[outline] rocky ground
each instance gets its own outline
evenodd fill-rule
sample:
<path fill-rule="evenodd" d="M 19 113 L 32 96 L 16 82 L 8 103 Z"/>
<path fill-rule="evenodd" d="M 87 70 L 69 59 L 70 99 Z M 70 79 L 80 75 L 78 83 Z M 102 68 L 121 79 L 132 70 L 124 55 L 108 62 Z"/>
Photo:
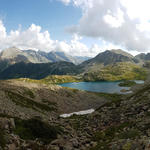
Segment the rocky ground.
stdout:
<path fill-rule="evenodd" d="M 134 89 L 134 93 L 128 95 L 106 94 L 91 93 L 79 91 L 78 90 L 66 89 L 53 85 L 44 85 L 33 83 L 29 83 L 12 80 L 10 81 L 1 81 L 0 92 L 0 111 L 1 109 L 0 118 L 0 141 L 1 149 L 12 150 L 24 150 L 28 149 L 37 150 L 110 150 L 108 149 L 117 150 L 149 150 L 150 148 L 150 87 L 149 83 Z M 69 118 L 60 118 L 59 114 L 87 109 L 89 108 L 96 108 L 95 112 L 89 115 L 77 116 L 75 115 Z M 44 100 L 42 101 L 43 96 Z"/>
<path fill-rule="evenodd" d="M 46 137 L 48 138 L 56 139 L 60 142 L 62 140 L 66 143 L 62 136 L 63 134 L 67 139 L 71 137 L 75 138 L 76 131 L 74 129 L 74 135 L 72 132 L 70 133 L 70 129 L 66 125 L 64 121 L 59 118 L 59 115 L 65 113 L 70 113 L 76 111 L 85 110 L 91 108 L 95 109 L 104 104 L 106 100 L 105 96 L 100 97 L 94 93 L 90 93 L 73 89 L 63 88 L 59 86 L 50 84 L 48 85 L 46 84 L 29 82 L 24 80 L 8 80 L 6 81 L 0 81 L 0 123 L 1 121 L 0 128 L 0 135 L 1 135 L 0 139 L 4 139 L 0 143 L 3 150 L 6 144 L 6 149 L 27 149 L 28 145 L 31 149 L 43 149 L 51 149 L 55 148 L 54 144 L 56 141 L 52 144 L 52 146 L 47 143 L 41 143 L 41 141 L 36 139 L 44 138 L 36 135 L 35 134 L 33 138 L 32 132 L 30 135 L 26 135 L 29 129 L 28 128 L 26 132 L 26 125 L 24 128 L 24 120 L 28 121 L 25 124 L 32 124 L 36 129 L 37 124 L 35 122 L 38 120 L 42 121 L 40 124 L 43 122 L 47 124 L 45 133 L 46 132 L 51 132 L 48 134 L 54 134 L 51 130 L 56 127 L 61 128 L 61 132 L 58 132 L 58 137 Z M 37 118 L 33 122 L 29 123 L 28 122 L 32 118 Z M 20 122 L 16 128 L 18 118 Z M 52 125 L 52 129 L 50 128 L 47 127 L 48 125 Z M 2 135 L 6 135 L 6 137 Z M 29 146 L 30 144 L 33 146 Z M 22 148 L 22 144 L 24 147 Z M 17 130 L 17 132 L 14 131 Z M 39 131 L 34 131 L 37 132 Z"/>

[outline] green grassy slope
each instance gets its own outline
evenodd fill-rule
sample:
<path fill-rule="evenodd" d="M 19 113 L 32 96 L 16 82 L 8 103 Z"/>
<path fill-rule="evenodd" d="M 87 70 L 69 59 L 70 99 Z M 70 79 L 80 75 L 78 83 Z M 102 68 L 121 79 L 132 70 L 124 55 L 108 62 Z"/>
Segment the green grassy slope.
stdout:
<path fill-rule="evenodd" d="M 136 80 L 134 79 L 141 80 L 145 80 L 147 76 L 147 71 L 146 69 L 139 66 L 135 64 L 128 62 L 120 62 L 122 63 L 117 63 L 112 65 L 108 65 L 104 67 L 100 68 L 102 69 L 97 68 L 98 71 L 96 71 L 94 72 L 89 70 L 88 72 L 83 75 L 83 79 L 86 81 L 90 81 L 105 80 L 111 81 L 120 80 Z"/>

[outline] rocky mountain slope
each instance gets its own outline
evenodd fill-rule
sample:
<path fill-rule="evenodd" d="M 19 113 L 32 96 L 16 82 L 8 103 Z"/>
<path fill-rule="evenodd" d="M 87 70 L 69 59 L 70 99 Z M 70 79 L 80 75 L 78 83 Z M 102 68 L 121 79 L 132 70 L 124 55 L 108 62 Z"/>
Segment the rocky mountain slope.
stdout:
<path fill-rule="evenodd" d="M 37 63 L 45 63 L 54 62 L 58 62 L 62 61 L 71 62 L 75 64 L 78 64 L 82 62 L 82 60 L 80 59 L 75 58 L 77 57 L 73 57 L 69 55 L 64 53 L 65 52 L 60 52 L 54 51 L 47 53 L 43 51 L 26 50 L 21 50 L 15 47 L 11 47 L 11 48 L 6 49 L 1 52 L 0 55 L 0 61 L 3 60 L 7 60 L 10 64 L 14 64 L 22 61 L 24 62 Z"/>
<path fill-rule="evenodd" d="M 19 49 L 15 47 L 11 47 L 13 48 L 9 48 L 4 50 L 0 53 L 0 60 L 7 60 L 11 62 L 11 64 L 14 64 L 20 62 L 24 62 L 39 63 L 45 63 L 50 62 L 49 60 L 39 54 L 38 53 L 38 52 L 31 50 L 24 51 Z"/>
<path fill-rule="evenodd" d="M 143 67 L 143 65 L 139 63 L 139 60 L 130 54 L 125 52 L 121 50 L 108 50 L 99 54 L 95 57 L 82 63 L 77 67 L 80 68 L 80 72 L 83 76 L 84 80 L 89 81 L 108 80 L 122 80 L 143 79 L 141 80 L 146 79 L 147 73 L 147 69 Z"/>
<path fill-rule="evenodd" d="M 134 58 L 134 56 L 129 53 L 126 52 L 120 49 L 112 49 L 111 52 L 125 56 L 129 57 L 130 58 Z"/>
<path fill-rule="evenodd" d="M 32 150 L 135 150 L 148 150 L 150 147 L 149 139 L 150 135 L 150 101 L 150 83 L 148 79 L 144 85 L 132 87 L 133 93 L 127 94 L 128 95 L 97 93 L 81 91 L 76 89 L 64 88 L 54 84 L 55 83 L 85 80 L 89 81 L 100 80 L 112 80 L 138 78 L 146 79 L 147 73 L 147 68 L 144 68 L 136 64 L 133 57 L 119 50 L 116 51 L 112 50 L 112 51 L 103 53 L 90 60 L 85 62 L 90 70 L 84 69 L 84 64 L 76 66 L 72 63 L 66 62 L 47 63 L 37 64 L 26 62 L 19 62 L 8 67 L 6 61 L 2 62 L 7 66 L 7 69 L 2 68 L 1 78 L 14 78 L 27 77 L 40 79 L 42 80 L 36 80 L 24 78 L 11 80 L 0 81 L 0 149 L 9 150 L 31 149 Z M 96 110 L 93 114 L 79 116 L 75 115 L 68 118 L 61 118 L 60 115 L 66 113 L 70 113 L 90 109 L 92 108 Z M 50 74 L 79 74 L 80 70 L 83 73 L 78 76 L 47 76 Z M 103 59 L 104 61 L 98 59 L 107 53 L 110 59 L 110 60 Z M 12 54 L 7 56 L 11 61 L 10 57 Z"/>
<path fill-rule="evenodd" d="M 110 64 L 114 64 L 120 62 L 134 62 L 133 60 L 133 56 L 128 53 L 125 52 L 121 50 L 107 50 L 103 52 L 98 54 L 97 56 L 91 59 L 84 62 L 79 66 L 87 68 L 85 67 L 90 66 L 88 67 L 92 66 L 91 67 L 98 64 L 101 65 L 105 66 Z"/>
<path fill-rule="evenodd" d="M 54 75 L 67 75 L 76 76 L 80 78 L 80 81 L 94 81 L 105 80 L 109 81 L 122 80 L 136 80 L 134 79 L 141 80 L 145 80 L 147 76 L 148 72 L 148 70 L 146 67 L 147 65 L 143 67 L 140 66 L 130 62 L 122 62 L 111 65 L 108 65 L 101 67 L 98 65 L 94 65 L 94 68 L 91 68 L 85 72 L 80 73 L 82 72 L 81 71 L 80 67 L 68 62 L 59 62 L 53 63 L 37 64 L 20 62 L 20 63 L 15 64 L 7 67 L 7 68 L 0 72 L 0 79 L 5 79 L 24 78 L 39 79 L 43 79 L 49 76 Z M 71 83 L 74 80 L 70 80 Z"/>
<path fill-rule="evenodd" d="M 95 94 L 82 91 L 64 88 L 56 85 L 40 83 L 35 80 L 34 82 L 30 80 L 25 79 L 23 80 L 16 80 L 0 81 L 1 86 L 0 89 L 0 148 L 8 150 L 14 149 L 15 150 L 20 149 L 45 150 L 54 149 L 57 147 L 52 144 L 52 142 L 56 142 L 57 139 L 59 143 L 60 142 L 65 139 L 65 135 L 67 141 L 71 144 L 72 142 L 67 140 L 73 140 L 76 136 L 75 130 L 68 126 L 65 127 L 64 120 L 59 119 L 59 115 L 65 113 L 69 113 L 73 111 L 77 111 L 84 110 L 91 108 L 97 108 L 105 103 L 106 99 L 105 97 L 100 97 Z M 80 137 L 84 139 L 84 136 Z"/>
<path fill-rule="evenodd" d="M 26 51 L 22 51 L 15 48 L 13 48 L 9 54 L 10 49 L 7 50 L 2 52 L 0 58 L 1 58 L 0 65 L 0 79 L 8 79 L 24 77 L 36 79 L 40 79 L 50 75 L 67 75 L 65 74 L 74 75 L 80 75 L 82 79 L 86 81 L 109 80 L 124 80 L 141 79 L 141 80 L 145 79 L 148 71 L 145 67 L 142 67 L 147 65 L 147 61 L 144 63 L 140 63 L 140 61 L 138 57 L 134 57 L 128 53 L 125 52 L 121 50 L 108 50 L 99 54 L 95 57 L 84 62 L 78 65 L 74 65 L 74 64 L 69 62 L 69 61 L 73 61 L 72 57 L 70 57 L 61 52 L 53 52 L 47 53 L 40 51 L 36 52 L 31 50 Z M 29 63 L 32 62 L 39 62 L 48 61 L 50 60 L 54 63 Z M 21 53 L 26 53 L 23 55 L 19 53 Z M 24 55 L 28 53 L 28 56 Z"/>
<path fill-rule="evenodd" d="M 38 51 L 38 53 L 52 62 L 58 62 L 62 61 L 71 62 L 75 64 L 78 64 L 82 62 L 82 61 L 78 59 L 75 57 L 73 57 L 63 52 L 51 51 L 53 52 L 45 53 L 47 52 Z"/>
<path fill-rule="evenodd" d="M 103 80 L 108 81 L 125 80 L 145 80 L 147 78 L 148 70 L 146 67 L 142 67 L 134 63 L 130 62 L 119 62 L 121 63 L 112 64 L 104 66 L 94 65 L 94 69 L 93 67 L 88 70 L 87 71 L 83 73 L 83 79 L 86 81 L 98 81 Z"/>
<path fill-rule="evenodd" d="M 22 111 L 19 111 L 19 108 L 24 107 L 24 109 L 33 109 L 33 111 L 41 112 L 42 108 L 45 113 L 50 111 L 53 112 L 50 116 L 54 114 L 55 117 L 55 114 L 70 113 L 73 111 L 78 111 L 91 108 L 91 107 L 96 108 L 97 108 L 102 104 L 103 104 L 105 99 L 104 98 L 100 98 L 94 94 L 91 94 L 87 92 L 71 89 L 65 88 L 61 88 L 63 87 L 54 84 L 50 84 L 48 81 L 44 82 L 45 81 L 27 79 L 23 78 L 25 79 L 10 80 L 0 81 L 1 83 L 0 91 L 1 93 L 1 104 L 0 108 L 1 112 L 3 112 L 8 111 L 7 115 L 13 115 L 17 116 L 21 115 Z M 30 112 L 25 110 L 25 114 L 23 116 L 27 119 Z M 12 110 L 8 108 L 11 104 L 13 105 Z M 80 97 L 80 99 L 77 98 Z"/>
<path fill-rule="evenodd" d="M 142 53 L 140 54 L 135 56 L 136 60 L 140 61 L 138 62 L 142 64 L 143 64 L 147 62 L 148 61 L 150 61 L 150 53 L 144 54 L 146 53 Z"/>
<path fill-rule="evenodd" d="M 75 58 L 79 61 L 78 65 L 79 64 L 90 59 L 92 59 L 92 57 L 82 56 L 75 56 Z"/>
<path fill-rule="evenodd" d="M 52 150 L 64 149 L 69 150 L 74 150 L 78 149 L 83 150 L 121 150 L 130 150 L 134 149 L 141 150 L 148 150 L 150 145 L 149 142 L 149 123 L 150 125 L 149 115 L 150 109 L 149 104 L 150 86 L 149 82 L 137 88 L 134 88 L 134 93 L 127 95 L 108 94 L 100 93 L 91 93 L 60 87 L 55 85 L 38 83 L 35 79 L 34 83 L 27 79 L 17 80 L 1 81 L 0 95 L 0 145 L 2 149 L 10 150 L 13 149 Z M 63 113 L 67 113 L 82 110 L 89 108 L 96 108 L 95 112 L 89 115 L 77 116 L 75 115 L 69 118 L 60 118 L 59 115 Z"/>

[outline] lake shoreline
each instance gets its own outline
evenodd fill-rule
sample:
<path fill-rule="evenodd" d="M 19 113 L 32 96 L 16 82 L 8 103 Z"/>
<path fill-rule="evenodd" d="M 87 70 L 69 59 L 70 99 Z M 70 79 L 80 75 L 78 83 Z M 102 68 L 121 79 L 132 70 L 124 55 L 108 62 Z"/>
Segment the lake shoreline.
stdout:
<path fill-rule="evenodd" d="M 90 92 L 94 92 L 109 93 L 125 94 L 126 94 L 130 93 L 131 89 L 129 86 L 118 86 L 124 81 L 99 81 L 95 82 L 73 82 L 67 83 L 57 84 L 63 87 L 65 87 L 81 90 Z M 145 82 L 141 80 L 135 80 L 133 81 L 137 84 L 142 84 Z"/>

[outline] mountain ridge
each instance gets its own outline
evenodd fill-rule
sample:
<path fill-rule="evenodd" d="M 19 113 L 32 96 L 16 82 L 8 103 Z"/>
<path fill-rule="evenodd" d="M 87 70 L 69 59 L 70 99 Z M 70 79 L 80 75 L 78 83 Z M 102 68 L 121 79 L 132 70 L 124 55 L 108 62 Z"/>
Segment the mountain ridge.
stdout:
<path fill-rule="evenodd" d="M 16 47 L 9 47 L 11 48 L 4 49 L 0 54 L 0 60 L 6 60 L 11 63 L 9 64 L 14 64 L 23 61 L 23 62 L 38 63 L 42 63 L 57 62 L 62 61 L 71 62 L 75 64 L 78 64 L 82 62 L 82 59 L 77 59 L 79 58 L 75 57 L 69 55 L 64 52 L 55 51 L 47 52 L 41 51 L 39 50 L 37 51 L 29 49 L 30 50 L 22 50 Z"/>
<path fill-rule="evenodd" d="M 36 79 L 40 79 L 50 75 L 80 75 L 83 79 L 84 80 L 88 81 L 105 80 L 120 80 L 124 79 L 128 80 L 136 78 L 137 79 L 145 79 L 145 77 L 147 73 L 147 69 L 143 68 L 143 67 L 137 58 L 122 50 L 107 50 L 101 53 L 100 53 L 95 57 L 85 61 L 82 63 L 78 65 L 76 65 L 71 62 L 69 62 L 70 58 L 68 55 L 64 55 L 64 53 L 60 52 L 52 52 L 48 53 L 41 51 L 36 52 L 36 51 L 31 50 L 21 51 L 17 49 L 13 48 L 13 52 L 17 52 L 11 57 L 12 50 L 10 54 L 4 53 L 5 52 L 9 51 L 9 50 L 2 52 L 0 56 L 4 56 L 7 58 L 12 58 L 7 60 L 5 59 L 1 60 L 0 63 L 0 79 L 22 78 L 26 77 Z M 37 58 L 33 60 L 37 60 L 42 61 L 41 58 L 43 57 L 47 60 L 52 60 L 52 62 L 40 63 L 34 63 L 30 62 L 35 55 L 36 57 Z M 27 52 L 28 56 L 24 55 L 20 55 L 20 53 L 25 53 L 23 52 Z M 39 55 L 42 56 L 42 57 L 39 57 Z M 118 72 L 114 72 L 114 70 L 116 71 Z M 68 61 L 63 61 L 66 60 Z M 141 76 L 142 78 L 139 77 Z"/>
<path fill-rule="evenodd" d="M 67 74 L 78 73 L 81 67 L 69 62 L 63 62 L 39 63 L 37 64 L 33 63 L 19 62 L 11 65 L 3 71 L 3 77 L 10 76 L 10 77 L 19 78 L 23 75 L 24 79 L 19 79 L 0 81 L 0 149 L 11 149 L 12 147 L 15 149 L 45 149 L 43 150 L 57 149 L 76 150 L 74 149 L 88 150 L 86 149 L 95 150 L 114 149 L 119 150 L 121 149 L 126 150 L 138 148 L 148 150 L 149 146 L 150 104 L 149 106 L 150 92 L 150 85 L 148 80 L 144 84 L 136 87 L 132 87 L 133 93 L 125 95 L 88 92 L 75 89 L 67 88 L 62 87 L 53 83 L 72 81 L 76 82 L 81 79 L 76 76 L 50 76 L 41 80 L 34 80 L 26 78 L 27 77 L 33 78 L 36 74 L 37 79 L 42 78 L 50 74 Z M 134 77 L 137 75 L 141 76 L 141 74 L 135 74 L 135 73 L 144 72 L 130 56 L 124 56 L 121 51 L 111 52 L 107 51 L 88 61 L 91 64 L 96 67 L 96 71 L 101 71 L 102 74 L 96 74 L 96 80 L 103 79 L 104 75 L 107 75 L 105 79 L 110 78 L 112 74 L 115 78 L 118 76 L 123 76 L 127 73 L 126 77 Z M 91 114 L 78 116 L 74 115 L 65 119 L 60 117 L 61 114 L 74 112 L 91 109 L 92 108 L 96 111 Z M 97 60 L 108 53 L 111 59 L 102 62 L 102 60 Z"/>

